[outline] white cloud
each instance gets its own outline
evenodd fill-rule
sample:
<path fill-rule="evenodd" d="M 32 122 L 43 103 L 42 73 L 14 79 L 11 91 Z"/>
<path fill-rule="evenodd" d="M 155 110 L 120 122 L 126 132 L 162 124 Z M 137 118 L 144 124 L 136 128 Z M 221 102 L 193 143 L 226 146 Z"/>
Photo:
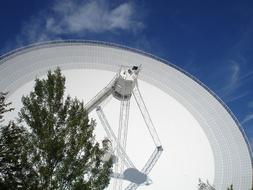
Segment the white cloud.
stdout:
<path fill-rule="evenodd" d="M 253 71 L 245 71 L 245 64 L 242 62 L 237 61 L 233 60 L 229 60 L 229 65 L 224 69 L 226 70 L 221 70 L 222 78 L 219 82 L 220 84 L 224 84 L 222 88 L 217 91 L 218 93 L 221 97 L 226 103 L 230 103 L 234 101 L 236 101 L 245 97 L 249 95 L 251 91 L 241 88 L 243 87 L 248 84 L 249 84 L 250 81 L 249 81 L 253 74 Z M 248 107 L 253 107 L 253 103 L 248 103 Z"/>
<path fill-rule="evenodd" d="M 248 102 L 248 107 L 253 108 L 253 101 L 249 101 L 251 102 Z"/>
<path fill-rule="evenodd" d="M 232 64 L 230 68 L 231 70 L 232 75 L 231 73 L 230 84 L 228 85 L 232 86 L 236 85 L 238 83 L 240 74 L 240 64 L 234 61 L 232 61 Z"/>
<path fill-rule="evenodd" d="M 243 98 L 249 94 L 248 92 L 241 92 L 237 95 L 233 95 L 235 94 L 229 95 L 227 95 L 226 99 L 226 103 L 232 102 Z"/>
<path fill-rule="evenodd" d="M 222 76 L 225 82 L 224 85 L 218 92 L 224 101 L 228 103 L 228 102 L 232 102 L 241 99 L 250 94 L 250 91 L 242 88 L 249 84 L 250 80 L 251 80 L 253 75 L 253 71 L 245 70 L 245 63 L 243 61 L 241 62 L 233 60 L 229 60 L 229 65 L 226 69 L 226 74 L 225 72 L 221 73 L 223 74 Z M 253 108 L 253 101 L 250 103 L 249 101 L 248 106 Z"/>
<path fill-rule="evenodd" d="M 244 119 L 242 120 L 242 124 L 244 124 L 252 120 L 253 120 L 253 113 L 249 113 L 251 114 L 246 115 Z"/>
<path fill-rule="evenodd" d="M 55 18 L 48 18 L 47 23 L 49 23 L 48 28 L 50 32 L 66 33 L 87 32 L 94 32 L 99 33 L 107 31 L 111 31 L 119 29 L 132 31 L 136 29 L 139 29 L 144 25 L 140 22 L 134 19 L 135 13 L 133 4 L 129 3 L 124 3 L 119 5 L 112 9 L 109 4 L 104 1 L 89 1 L 82 4 L 78 4 L 73 1 L 65 1 L 65 3 L 58 1 L 55 5 L 53 9 L 57 15 L 57 17 L 61 17 L 60 21 Z"/>
<path fill-rule="evenodd" d="M 228 68 L 228 69 L 230 73 L 227 77 L 225 74 L 224 79 L 228 78 L 226 85 L 221 89 L 220 88 L 220 93 L 224 100 L 225 98 L 226 102 L 230 102 L 242 97 L 244 97 L 245 96 L 241 94 L 236 96 L 238 98 L 234 98 L 234 97 L 233 93 L 240 87 L 241 83 L 240 77 L 240 72 L 241 68 L 240 67 L 240 63 L 236 62 L 237 61 L 230 60 L 230 64 Z"/>
<path fill-rule="evenodd" d="M 62 35 L 75 35 L 79 37 L 84 37 L 87 33 L 100 34 L 104 32 L 110 32 L 125 31 L 135 33 L 142 30 L 144 26 L 143 22 L 138 17 L 138 13 L 134 4 L 130 2 L 126 2 L 112 6 L 112 1 L 100 0 L 89 0 L 85 1 L 75 0 L 55 0 L 52 6 L 49 10 L 43 10 L 28 21 L 24 23 L 20 34 L 17 38 L 17 46 L 19 46 L 28 43 L 56 39 L 60 39 Z"/>

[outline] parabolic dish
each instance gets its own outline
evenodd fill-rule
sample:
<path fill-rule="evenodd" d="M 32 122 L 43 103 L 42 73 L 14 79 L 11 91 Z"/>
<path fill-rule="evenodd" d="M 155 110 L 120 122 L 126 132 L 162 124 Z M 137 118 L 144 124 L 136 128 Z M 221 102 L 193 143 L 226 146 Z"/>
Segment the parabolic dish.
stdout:
<path fill-rule="evenodd" d="M 139 189 L 160 190 L 176 189 L 181 190 L 191 190 L 197 189 L 198 179 L 207 180 L 218 190 L 225 190 L 230 184 L 234 184 L 234 189 L 247 190 L 251 188 L 252 178 L 251 151 L 246 137 L 237 120 L 225 104 L 209 89 L 194 77 L 172 64 L 149 54 L 119 45 L 90 41 L 59 41 L 39 44 L 16 50 L 0 57 L 0 90 L 9 92 L 8 100 L 12 101 L 17 113 L 21 105 L 20 98 L 23 94 L 27 94 L 32 88 L 34 79 L 45 76 L 48 70 L 59 66 L 66 77 L 66 93 L 81 99 L 86 102 L 100 91 L 112 78 L 122 65 L 126 66 L 143 65 L 139 77 L 139 87 L 163 146 L 164 151 L 149 176 L 153 182 L 150 186 L 140 186 Z M 137 109 L 137 105 L 131 100 L 128 140 L 127 141 L 127 152 L 137 167 L 142 167 L 153 149 L 150 138 Z M 115 98 L 105 110 L 112 125 L 116 129 L 118 124 L 114 114 L 119 112 L 118 102 Z M 98 140 L 104 139 L 105 133 L 97 121 L 96 134 Z M 91 117 L 98 119 L 95 114 L 91 112 Z M 124 182 L 124 187 L 129 182 Z M 112 189 L 111 184 L 107 189 Z"/>

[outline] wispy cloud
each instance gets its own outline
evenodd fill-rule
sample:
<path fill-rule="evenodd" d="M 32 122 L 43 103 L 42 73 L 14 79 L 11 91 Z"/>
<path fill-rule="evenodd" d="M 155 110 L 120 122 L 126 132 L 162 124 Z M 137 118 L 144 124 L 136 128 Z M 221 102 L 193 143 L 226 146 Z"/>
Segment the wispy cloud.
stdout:
<path fill-rule="evenodd" d="M 227 85 L 224 89 L 225 94 L 231 93 L 233 91 L 240 85 L 240 79 L 239 81 L 240 73 L 240 63 L 237 62 L 233 60 L 230 60 L 230 66 L 228 68 L 230 72 L 229 77 L 229 79 Z"/>
<path fill-rule="evenodd" d="M 231 85 L 233 86 L 234 85 L 238 83 L 238 81 L 240 74 L 240 68 L 239 63 L 235 62 L 236 61 L 232 61 L 231 60 L 232 64 L 230 68 L 232 72 L 230 73 L 232 73 L 230 81 L 231 81 L 230 84 Z"/>
<path fill-rule="evenodd" d="M 251 102 L 248 102 L 248 106 L 249 108 L 253 108 L 253 101 L 249 101 Z"/>
<path fill-rule="evenodd" d="M 230 63 L 228 69 L 228 74 L 223 76 L 225 81 L 227 77 L 227 80 L 226 85 L 219 90 L 219 94 L 221 94 L 224 99 L 231 101 L 233 99 L 235 100 L 234 96 L 231 97 L 232 94 L 240 87 L 241 83 L 240 77 L 241 75 L 240 71 L 241 73 L 240 63 L 237 62 L 233 60 L 230 60 L 229 63 Z M 241 95 L 237 95 L 238 98 L 235 99 L 237 99 L 241 97 L 243 97 L 243 95 L 239 94 Z"/>
<path fill-rule="evenodd" d="M 248 122 L 253 120 L 253 113 L 250 113 L 246 115 L 244 119 L 243 119 L 241 123 L 243 124 L 248 123 Z"/>
<path fill-rule="evenodd" d="M 64 36 L 69 36 L 84 37 L 88 34 L 101 34 L 106 32 L 113 33 L 121 32 L 123 31 L 131 33 L 136 33 L 140 31 L 144 28 L 144 24 L 142 20 L 139 16 L 139 12 L 137 12 L 135 4 L 132 2 L 127 2 L 115 4 L 110 1 L 102 0 L 88 0 L 84 1 L 78 0 L 55 0 L 52 4 L 51 8 L 47 10 L 41 10 L 41 12 L 34 16 L 24 23 L 21 29 L 21 33 L 17 37 L 14 46 L 21 46 L 30 43 L 43 41 L 55 39 L 54 40 L 60 39 Z"/>
<path fill-rule="evenodd" d="M 225 98 L 226 103 L 234 102 L 235 101 L 245 97 L 250 94 L 249 93 L 248 91 L 246 92 L 240 92 L 238 95 L 230 94 L 225 97 L 226 99 Z"/>
<path fill-rule="evenodd" d="M 230 60 L 229 62 L 229 66 L 227 66 L 226 71 L 226 75 L 224 71 L 223 72 L 223 80 L 224 86 L 220 89 L 218 90 L 218 94 L 222 97 L 224 101 L 228 102 L 232 102 L 242 98 L 250 94 L 249 91 L 241 90 L 239 89 L 243 89 L 243 87 L 249 83 L 253 75 L 253 71 L 245 71 L 245 69 L 243 69 L 244 63 L 239 62 L 234 60 Z"/>
<path fill-rule="evenodd" d="M 230 79 L 222 90 L 220 94 L 224 97 L 225 100 L 234 99 L 234 97 L 244 97 L 243 94 L 251 94 L 247 92 L 245 92 L 245 87 L 251 83 L 252 83 L 253 75 L 253 71 L 249 69 L 251 65 L 250 59 L 248 55 L 251 51 L 251 47 L 253 40 L 252 36 L 253 28 L 253 18 L 252 16 L 246 24 L 240 29 L 240 35 L 235 44 L 231 45 L 229 49 L 227 50 L 226 57 L 230 59 L 230 64 L 229 68 L 230 72 L 229 79 Z M 223 79 L 227 78 L 226 74 Z M 248 91 L 250 91 L 249 89 L 248 87 Z"/>

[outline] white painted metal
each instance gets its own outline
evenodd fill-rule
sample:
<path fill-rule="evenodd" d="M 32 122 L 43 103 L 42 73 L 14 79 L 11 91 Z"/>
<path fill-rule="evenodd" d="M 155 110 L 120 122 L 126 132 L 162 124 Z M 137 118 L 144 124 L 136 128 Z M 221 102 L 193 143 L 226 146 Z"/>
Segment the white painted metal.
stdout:
<path fill-rule="evenodd" d="M 128 156 L 118 140 L 118 139 L 111 128 L 105 116 L 104 112 L 103 112 L 101 107 L 98 107 L 97 110 L 96 110 L 103 127 L 107 134 L 107 135 L 111 141 L 114 145 L 114 147 L 117 147 L 118 151 L 118 155 L 124 163 L 126 167 L 130 167 L 135 168 L 134 164 L 132 162 Z"/>
<path fill-rule="evenodd" d="M 226 105 L 209 89 L 198 80 L 174 65 L 149 54 L 140 51 L 117 45 L 97 42 L 85 41 L 63 41 L 59 42 L 52 42 L 35 45 L 10 52 L 0 58 L 0 89 L 4 91 L 9 91 L 9 96 L 13 93 L 20 87 L 37 77 L 44 75 L 50 69 L 60 66 L 62 70 L 77 69 L 105 70 L 115 72 L 116 74 L 120 65 L 130 66 L 142 64 L 143 69 L 139 76 L 139 79 L 155 86 L 171 96 L 187 109 L 198 122 L 205 134 L 209 142 L 213 152 L 214 162 L 215 167 L 213 184 L 217 190 L 222 190 L 232 183 L 234 184 L 234 188 L 244 190 L 250 189 L 252 180 L 251 150 L 246 137 L 240 124 Z M 80 89 L 83 85 L 80 81 Z"/>
<path fill-rule="evenodd" d="M 157 147 L 161 147 L 161 143 L 155 128 L 146 107 L 141 94 L 139 90 L 137 83 L 134 89 L 133 88 L 133 93 L 136 101 L 142 114 L 143 118 L 150 133 L 156 146 Z M 162 151 L 162 148 L 159 148 L 160 151 Z"/>
<path fill-rule="evenodd" d="M 121 190 L 123 186 L 122 185 L 123 182 L 122 179 L 128 180 L 138 185 L 134 185 L 135 188 L 142 184 L 150 185 L 149 184 L 150 179 L 147 176 L 152 169 L 159 158 L 163 150 L 158 136 L 146 107 L 139 90 L 137 84 L 137 77 L 139 73 L 140 68 L 138 66 L 134 66 L 131 68 L 125 68 L 121 69 L 119 73 L 115 75 L 111 82 L 86 104 L 85 108 L 89 114 L 96 106 L 96 110 L 101 123 L 105 130 L 109 139 L 115 144 L 115 154 L 117 161 L 114 165 L 114 172 L 112 175 L 112 177 L 116 178 L 113 185 L 113 190 Z M 126 153 L 128 127 L 130 100 L 133 92 L 137 103 L 139 107 L 142 114 L 143 118 L 152 137 L 156 146 L 155 150 L 142 170 L 143 171 L 138 171 L 133 165 Z M 102 109 L 101 105 L 111 94 L 120 101 L 120 112 L 119 119 L 118 136 L 116 137 L 108 122 L 104 113 Z M 132 186 L 131 183 L 127 188 Z"/>
<path fill-rule="evenodd" d="M 127 137 L 128 127 L 129 111 L 130 103 L 129 99 L 125 100 L 122 100 L 120 106 L 120 113 L 119 122 L 118 135 L 118 139 L 124 150 L 125 151 L 126 151 L 126 147 Z M 116 168 L 115 172 L 118 173 L 122 174 L 124 170 L 124 165 L 122 159 L 118 159 L 120 160 L 116 163 L 115 170 Z M 119 190 L 122 189 L 122 181 L 120 180 L 115 180 L 115 184 L 114 188 L 115 190 Z M 117 147 L 116 157 L 118 154 L 119 156 L 119 151 Z M 131 91 L 128 92 L 130 96 L 130 98 L 132 93 Z"/>

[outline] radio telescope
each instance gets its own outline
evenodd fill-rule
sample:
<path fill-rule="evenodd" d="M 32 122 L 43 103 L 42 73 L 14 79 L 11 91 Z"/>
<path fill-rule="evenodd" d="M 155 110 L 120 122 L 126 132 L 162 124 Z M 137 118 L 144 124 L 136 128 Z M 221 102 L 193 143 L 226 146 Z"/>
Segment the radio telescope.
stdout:
<path fill-rule="evenodd" d="M 8 100 L 12 101 L 17 113 L 21 105 L 20 97 L 30 91 L 35 77 L 44 77 L 49 69 L 54 69 L 59 66 L 66 77 L 66 93 L 83 100 L 91 117 L 97 120 L 96 135 L 98 140 L 108 136 L 112 143 L 111 156 L 115 156 L 114 172 L 108 190 L 123 189 L 163 190 L 172 189 L 183 190 L 187 189 L 191 190 L 197 189 L 199 179 L 204 181 L 208 180 L 216 190 L 224 190 L 231 184 L 237 189 L 247 190 L 251 188 L 252 179 L 251 150 L 246 137 L 238 121 L 229 109 L 214 93 L 198 80 L 173 64 L 141 51 L 122 46 L 102 42 L 86 41 L 54 41 L 25 47 L 6 54 L 0 57 L 0 90 L 9 92 Z M 12 118 L 11 114 L 6 116 Z"/>
<path fill-rule="evenodd" d="M 85 107 L 88 113 L 89 113 L 96 108 L 97 113 L 110 141 L 115 144 L 116 154 L 118 161 L 115 165 L 115 169 L 112 177 L 116 178 L 114 185 L 114 189 L 118 190 L 122 189 L 122 180 L 124 179 L 133 182 L 124 189 L 129 190 L 137 189 L 139 185 L 143 184 L 150 185 L 150 180 L 147 175 L 152 169 L 159 158 L 163 149 L 157 133 L 155 129 L 142 97 L 138 88 L 137 79 L 140 68 L 141 67 L 135 66 L 131 68 L 122 68 L 120 71 L 108 85 L 95 96 L 92 100 L 87 103 Z M 140 171 L 135 167 L 133 163 L 129 158 L 126 153 L 126 146 L 129 115 L 130 100 L 133 93 L 135 99 L 142 114 L 143 118 L 152 138 L 155 145 L 155 149 L 148 160 Z M 112 96 L 120 101 L 120 114 L 118 131 L 118 135 L 117 137 L 111 128 L 108 122 L 101 106 L 104 101 L 110 97 Z M 124 165 L 128 167 L 124 171 Z"/>

